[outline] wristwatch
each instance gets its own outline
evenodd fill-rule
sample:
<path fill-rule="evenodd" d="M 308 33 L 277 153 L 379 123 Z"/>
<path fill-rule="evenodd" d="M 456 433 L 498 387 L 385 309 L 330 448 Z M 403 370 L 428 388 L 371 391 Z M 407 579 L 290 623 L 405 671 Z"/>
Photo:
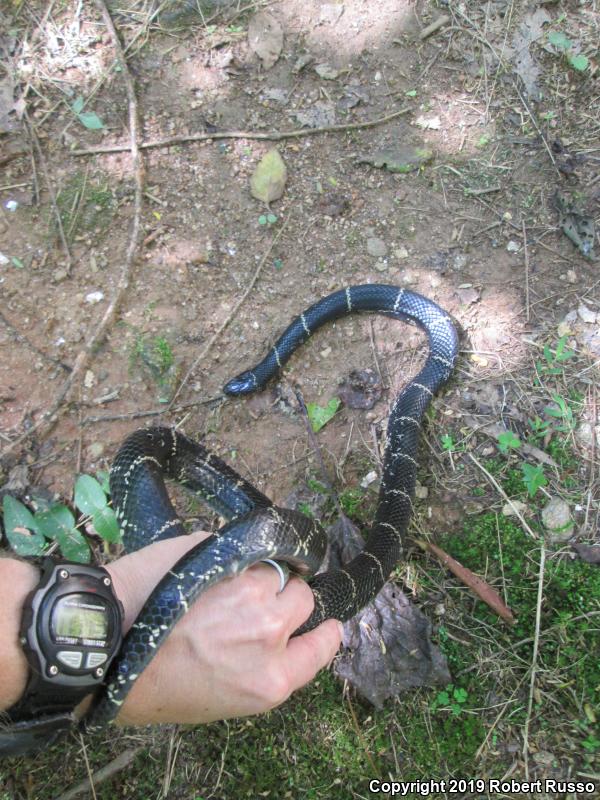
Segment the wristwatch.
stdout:
<path fill-rule="evenodd" d="M 105 569 L 47 557 L 42 563 L 40 584 L 25 598 L 20 633 L 20 641 L 29 665 L 29 679 L 24 693 L 20 700 L 5 712 L 0 712 L 0 756 L 20 755 L 40 749 L 52 743 L 78 721 L 74 709 L 84 697 L 98 689 L 102 684 L 108 667 L 120 649 L 122 638 L 123 606 L 114 593 L 111 576 Z"/>

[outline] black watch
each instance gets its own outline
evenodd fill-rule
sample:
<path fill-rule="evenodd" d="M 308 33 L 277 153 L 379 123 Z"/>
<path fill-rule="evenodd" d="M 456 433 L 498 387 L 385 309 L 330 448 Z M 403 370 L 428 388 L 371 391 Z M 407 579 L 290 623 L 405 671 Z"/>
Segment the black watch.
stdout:
<path fill-rule="evenodd" d="M 25 599 L 20 634 L 20 640 L 31 670 L 25 692 L 19 701 L 5 712 L 0 712 L 0 755 L 18 755 L 34 751 L 46 746 L 72 727 L 77 721 L 74 710 L 81 700 L 102 685 L 108 667 L 120 648 L 122 639 L 123 607 L 114 592 L 111 576 L 105 569 L 47 557 L 43 562 L 40 583 Z"/>

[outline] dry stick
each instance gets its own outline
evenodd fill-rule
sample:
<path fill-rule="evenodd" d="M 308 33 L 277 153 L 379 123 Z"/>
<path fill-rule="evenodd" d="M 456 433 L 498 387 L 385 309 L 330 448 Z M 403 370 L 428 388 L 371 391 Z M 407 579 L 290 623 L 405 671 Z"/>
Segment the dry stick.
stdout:
<path fill-rule="evenodd" d="M 532 657 L 529 695 L 527 713 L 523 731 L 523 754 L 526 780 L 529 780 L 528 747 L 529 728 L 531 719 L 533 705 L 539 646 L 541 617 L 541 610 L 543 595 L 544 572 L 546 555 L 545 550 L 545 543 L 542 537 L 540 552 L 540 559 L 538 583 L 538 590 L 536 608 L 536 614 L 534 640 Z"/>
<path fill-rule="evenodd" d="M 491 474 L 477 459 L 472 453 L 469 453 L 469 457 L 475 464 L 485 475 L 502 497 L 511 507 L 526 532 L 534 539 L 539 539 L 539 536 L 531 528 L 526 521 L 518 508 L 513 502 Z"/>
<path fill-rule="evenodd" d="M 90 778 L 82 781 L 55 798 L 55 800 L 74 800 L 81 795 L 89 793 L 90 789 L 90 782 L 93 786 L 97 786 L 101 783 L 110 779 L 117 773 L 127 768 L 132 762 L 143 748 L 141 746 L 135 748 L 129 749 L 123 752 L 108 764 L 90 775 Z"/>
<path fill-rule="evenodd" d="M 208 141 L 219 139 L 226 139 L 241 138 L 255 140 L 279 141 L 292 138 L 296 138 L 324 133 L 341 132 L 378 126 L 409 112 L 413 107 L 406 106 L 398 111 L 383 117 L 364 122 L 351 123 L 313 128 L 304 128 L 285 131 L 276 131 L 261 133 L 249 131 L 227 131 L 211 133 L 177 136 L 166 139 L 144 142 L 139 145 L 140 149 L 146 149 L 172 146 L 191 142 Z M 71 154 L 75 156 L 83 156 L 104 153 L 115 153 L 125 151 L 128 147 L 121 145 L 79 150 L 74 150 Z"/>
<path fill-rule="evenodd" d="M 170 402 L 165 409 L 165 413 L 171 411 L 174 403 L 188 381 L 191 375 L 197 366 L 207 355 L 214 344 L 223 332 L 246 299 L 252 290 L 260 275 L 267 259 L 286 228 L 290 217 L 288 217 L 270 244 L 259 264 L 249 284 L 229 315 L 212 336 L 204 348 L 191 365 L 178 387 Z"/>
<path fill-rule="evenodd" d="M 530 304 L 529 281 L 529 257 L 525 221 L 522 219 L 522 229 L 524 248 L 525 276 L 525 290 L 526 312 L 526 321 L 530 322 Z"/>
<path fill-rule="evenodd" d="M 51 408 L 26 432 L 1 451 L 0 457 L 12 451 L 44 426 L 51 427 L 57 419 L 66 398 L 86 367 L 95 348 L 106 334 L 115 317 L 118 308 L 129 285 L 133 263 L 139 244 L 141 225 L 140 225 L 144 178 L 144 166 L 138 145 L 139 129 L 137 103 L 132 77 L 125 60 L 118 36 L 103 0 L 94 0 L 112 40 L 116 58 L 120 65 L 126 88 L 129 110 L 130 144 L 135 182 L 134 205 L 134 214 L 130 238 L 125 260 L 115 293 L 98 326 L 76 358 L 71 373 L 60 389 Z"/>
<path fill-rule="evenodd" d="M 67 274 L 70 274 L 72 267 L 72 259 L 69 247 L 65 233 L 53 186 L 49 174 L 44 156 L 40 146 L 38 137 L 34 127 L 26 111 L 25 117 L 29 130 L 30 136 L 39 160 L 46 183 L 49 194 L 61 241 L 67 262 Z M 35 163 L 35 159 L 31 160 Z"/>

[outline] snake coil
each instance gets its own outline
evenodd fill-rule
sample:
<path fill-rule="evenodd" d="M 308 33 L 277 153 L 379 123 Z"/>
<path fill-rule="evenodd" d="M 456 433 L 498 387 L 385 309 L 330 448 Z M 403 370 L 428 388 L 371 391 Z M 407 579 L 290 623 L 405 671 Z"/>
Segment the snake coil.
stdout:
<path fill-rule="evenodd" d="M 212 453 L 173 429 L 159 427 L 139 430 L 128 436 L 117 454 L 110 475 L 111 492 L 127 550 L 135 550 L 157 540 L 181 535 L 185 532 L 167 494 L 163 478 L 169 477 L 194 491 L 230 522 L 180 559 L 155 588 L 123 642 L 122 649 L 107 675 L 106 688 L 82 724 L 92 730 L 113 720 L 138 675 L 146 667 L 179 618 L 202 592 L 219 580 L 230 577 L 262 559 L 271 558 L 288 563 L 298 573 L 311 576 L 318 570 L 327 544 L 321 525 L 299 513 L 274 506 L 270 500 Z M 371 311 L 418 324 L 429 337 L 429 356 L 419 373 L 400 393 L 393 404 L 388 422 L 382 477 L 376 514 L 363 551 L 341 569 L 316 575 L 309 583 L 316 599 L 313 613 L 295 634 L 310 630 L 329 617 L 347 621 L 376 596 L 400 558 L 412 508 L 417 464 L 417 447 L 422 418 L 435 392 L 450 378 L 458 350 L 457 332 L 449 315 L 435 303 L 414 292 L 390 285 L 367 284 L 348 287 L 319 300 L 293 321 L 258 365 L 232 379 L 224 388 L 225 393 L 236 397 L 262 388 L 282 368 L 294 351 L 324 324 L 354 312 Z"/>

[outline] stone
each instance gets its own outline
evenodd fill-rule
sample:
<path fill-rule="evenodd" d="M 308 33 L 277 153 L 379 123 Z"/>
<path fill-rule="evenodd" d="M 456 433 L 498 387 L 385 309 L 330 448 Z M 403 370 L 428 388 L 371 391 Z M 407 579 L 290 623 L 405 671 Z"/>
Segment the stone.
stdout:
<path fill-rule="evenodd" d="M 380 258 L 386 256 L 388 252 L 387 244 L 381 239 L 376 237 L 371 237 L 367 239 L 366 245 L 368 254 L 374 257 Z"/>
<path fill-rule="evenodd" d="M 572 537 L 574 530 L 574 526 L 569 506 L 561 497 L 552 497 L 541 512 L 542 522 L 544 526 L 551 535 L 552 542 L 564 542 Z"/>

